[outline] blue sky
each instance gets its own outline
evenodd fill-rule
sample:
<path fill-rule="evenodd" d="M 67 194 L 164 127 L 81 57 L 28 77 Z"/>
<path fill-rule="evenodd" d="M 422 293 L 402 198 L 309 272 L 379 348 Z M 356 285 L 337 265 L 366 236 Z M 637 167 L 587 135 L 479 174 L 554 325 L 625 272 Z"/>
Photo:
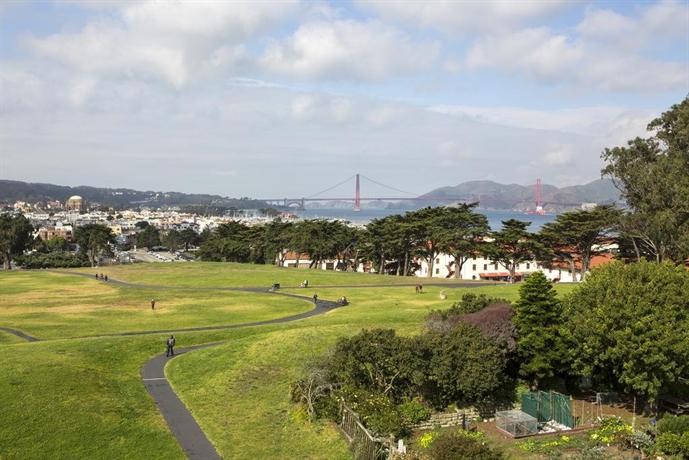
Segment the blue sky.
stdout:
<path fill-rule="evenodd" d="M 601 150 L 645 133 L 645 124 L 689 93 L 689 1 L 631 2 L 416 2 L 386 1 L 324 2 L 253 2 L 105 1 L 7 2 L 0 6 L 0 177 L 30 181 L 218 193 L 232 196 L 307 195 L 356 172 L 419 192 L 472 179 L 532 184 L 537 176 L 554 185 L 569 185 L 599 178 Z"/>

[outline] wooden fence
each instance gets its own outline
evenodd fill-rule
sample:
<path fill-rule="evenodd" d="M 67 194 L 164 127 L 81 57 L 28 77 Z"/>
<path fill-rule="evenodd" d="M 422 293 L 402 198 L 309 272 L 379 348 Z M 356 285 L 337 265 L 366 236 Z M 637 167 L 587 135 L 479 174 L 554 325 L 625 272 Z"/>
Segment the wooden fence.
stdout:
<path fill-rule="evenodd" d="M 374 436 L 370 431 L 365 428 L 360 419 L 359 415 L 343 403 L 341 403 L 341 422 L 340 427 L 345 436 L 353 449 L 356 460 L 385 460 L 395 450 L 394 438 L 387 439 Z"/>

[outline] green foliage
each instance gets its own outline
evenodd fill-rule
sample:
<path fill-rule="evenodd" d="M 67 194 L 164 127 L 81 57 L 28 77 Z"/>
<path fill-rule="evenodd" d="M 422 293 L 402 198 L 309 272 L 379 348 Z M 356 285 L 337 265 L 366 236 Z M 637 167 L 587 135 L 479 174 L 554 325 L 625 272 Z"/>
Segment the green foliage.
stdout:
<path fill-rule="evenodd" d="M 603 252 L 602 245 L 610 239 L 611 231 L 618 226 L 621 211 L 609 206 L 599 206 L 591 210 L 579 210 L 562 213 L 557 215 L 554 222 L 544 224 L 539 233 L 539 237 L 549 250 L 546 254 L 548 259 L 568 262 L 572 268 L 572 273 L 575 273 L 575 261 L 580 260 L 582 265 L 581 270 L 582 277 L 585 277 L 590 265 L 591 257 Z"/>
<path fill-rule="evenodd" d="M 666 264 L 642 262 L 632 264 L 612 263 L 593 270 L 588 280 L 576 288 L 566 300 L 565 316 L 567 321 L 562 330 L 567 339 L 574 370 L 581 375 L 591 376 L 596 384 L 655 398 L 665 389 L 689 377 L 689 306 L 689 274 L 684 268 Z"/>
<path fill-rule="evenodd" d="M 136 243 L 138 247 L 144 247 L 150 250 L 152 248 L 161 244 L 160 233 L 158 229 L 152 225 L 146 225 L 141 232 L 138 233 L 136 237 Z"/>
<path fill-rule="evenodd" d="M 398 400 L 403 396 L 413 396 L 420 385 L 426 363 L 424 356 L 426 352 L 419 344 L 417 340 L 397 336 L 394 330 L 375 329 L 365 330 L 350 338 L 343 338 L 337 344 L 330 362 L 330 367 L 338 382 L 375 391 L 385 395 L 389 395 Z"/>
<path fill-rule="evenodd" d="M 417 424 L 427 419 L 431 416 L 431 412 L 428 407 L 427 408 L 420 397 L 416 397 L 412 399 L 406 398 L 402 403 L 398 405 L 398 410 L 405 425 L 410 426 Z"/>
<path fill-rule="evenodd" d="M 657 424 L 657 429 L 658 433 L 669 433 L 682 434 L 689 431 L 689 415 L 685 415 L 677 416 L 668 414 L 663 417 Z"/>
<path fill-rule="evenodd" d="M 92 267 L 98 266 L 99 258 L 103 255 L 107 255 L 111 253 L 109 245 L 114 243 L 114 236 L 110 228 L 104 225 L 96 224 L 89 224 L 77 228 L 75 231 L 75 239 L 79 246 L 79 252 L 85 252 Z"/>
<path fill-rule="evenodd" d="M 518 264 L 534 258 L 545 250 L 543 245 L 539 243 L 535 235 L 530 233 L 526 230 L 530 223 L 513 219 L 506 220 L 508 221 L 503 221 L 501 230 L 492 233 L 492 241 L 484 247 L 484 251 L 490 258 L 499 263 L 509 272 L 511 282 L 515 281 L 516 268 Z"/>
<path fill-rule="evenodd" d="M 462 435 L 455 431 L 447 431 L 442 433 L 432 441 L 428 450 L 429 456 L 434 460 L 500 460 L 505 457 L 499 452 L 492 449 L 483 443 L 467 436 Z"/>
<path fill-rule="evenodd" d="M 633 432 L 631 425 L 624 422 L 620 417 L 613 416 L 603 418 L 595 429 L 589 432 L 589 438 L 596 443 L 608 446 L 615 444 L 618 445 L 624 445 L 629 437 Z"/>
<path fill-rule="evenodd" d="M 482 406 L 492 406 L 498 403 L 513 399 L 514 382 L 506 372 L 506 357 L 494 341 L 484 336 L 478 328 L 460 322 L 454 329 L 446 333 L 427 333 L 422 336 L 423 348 L 430 351 L 427 370 L 427 379 L 424 385 L 424 397 L 438 407 L 445 407 L 452 403 L 461 403 Z"/>
<path fill-rule="evenodd" d="M 532 453 L 551 454 L 560 449 L 570 446 L 572 442 L 572 437 L 565 435 L 563 435 L 557 438 L 552 438 L 544 440 L 532 439 L 517 442 L 517 447 L 526 452 Z"/>
<path fill-rule="evenodd" d="M 607 148 L 602 154 L 602 159 L 607 163 L 602 173 L 611 177 L 621 192 L 621 196 L 632 210 L 622 221 L 622 236 L 631 241 L 637 259 L 646 258 L 660 262 L 666 260 L 681 263 L 689 257 L 689 173 L 689 154 L 689 96 L 650 123 L 647 129 L 655 134 L 647 139 L 636 138 L 628 142 L 626 147 Z"/>
<path fill-rule="evenodd" d="M 32 233 L 33 228 L 27 218 L 22 215 L 13 216 L 9 214 L 0 214 L 0 250 L 3 260 L 3 268 L 7 270 L 11 269 L 13 258 L 21 254 L 30 247 L 33 241 Z"/>
<path fill-rule="evenodd" d="M 89 262 L 87 258 L 81 254 L 74 254 L 67 252 L 59 252 L 53 252 L 43 253 L 37 252 L 30 254 L 21 255 L 16 258 L 16 262 L 25 269 L 60 268 L 72 268 L 89 266 Z"/>
<path fill-rule="evenodd" d="M 565 352 L 560 336 L 560 326 L 562 322 L 562 308 L 551 282 L 546 279 L 542 272 L 535 272 L 529 276 L 520 288 L 520 297 L 515 306 L 515 314 L 513 321 L 517 329 L 517 354 L 520 361 L 520 374 L 531 382 L 536 388 L 541 380 L 553 377 L 562 371 L 562 358 Z"/>
<path fill-rule="evenodd" d="M 685 459 L 689 457 L 689 432 L 685 432 L 681 435 L 673 432 L 666 432 L 657 436 L 655 440 L 655 451 L 667 455 L 675 455 Z"/>

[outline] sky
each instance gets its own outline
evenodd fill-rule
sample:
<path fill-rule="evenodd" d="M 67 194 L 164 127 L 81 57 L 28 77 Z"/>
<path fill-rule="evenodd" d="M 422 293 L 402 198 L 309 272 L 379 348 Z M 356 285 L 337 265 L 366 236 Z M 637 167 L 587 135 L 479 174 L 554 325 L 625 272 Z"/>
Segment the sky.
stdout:
<path fill-rule="evenodd" d="M 505 183 L 533 184 L 537 178 L 559 187 L 600 179 L 601 151 L 647 133 L 648 122 L 689 95 L 689 1 L 628 2 L 504 1 L 422 2 L 387 0 L 337 2 L 145 1 L 8 1 L 0 2 L 0 179 L 79 185 L 220 194 L 224 196 L 264 198 L 309 196 L 357 173 L 414 194 L 470 180 L 492 180 Z M 353 194 L 352 182 L 333 191 L 334 195 Z M 378 194 L 384 190 L 368 182 L 361 193 Z"/>

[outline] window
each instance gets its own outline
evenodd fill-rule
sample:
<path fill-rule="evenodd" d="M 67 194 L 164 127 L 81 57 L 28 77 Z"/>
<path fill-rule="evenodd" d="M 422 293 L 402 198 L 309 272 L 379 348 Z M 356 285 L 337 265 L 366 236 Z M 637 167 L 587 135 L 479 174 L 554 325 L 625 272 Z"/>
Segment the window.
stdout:
<path fill-rule="evenodd" d="M 440 259 L 438 258 L 436 258 L 435 262 L 436 264 L 440 263 Z"/>
<path fill-rule="evenodd" d="M 498 270 L 498 263 L 495 263 L 494 265 L 494 269 L 497 270 Z"/>
<path fill-rule="evenodd" d="M 472 271 L 476 271 L 476 264 L 472 264 Z"/>
<path fill-rule="evenodd" d="M 439 268 L 436 268 L 435 270 L 435 274 L 439 274 Z"/>
<path fill-rule="evenodd" d="M 486 264 L 483 265 L 483 269 L 484 271 L 488 270 L 488 265 Z"/>
<path fill-rule="evenodd" d="M 526 268 L 527 270 L 530 269 L 530 263 L 526 263 Z"/>
<path fill-rule="evenodd" d="M 476 260 L 476 256 L 474 256 L 476 255 L 472 256 L 472 260 L 475 261 Z"/>

